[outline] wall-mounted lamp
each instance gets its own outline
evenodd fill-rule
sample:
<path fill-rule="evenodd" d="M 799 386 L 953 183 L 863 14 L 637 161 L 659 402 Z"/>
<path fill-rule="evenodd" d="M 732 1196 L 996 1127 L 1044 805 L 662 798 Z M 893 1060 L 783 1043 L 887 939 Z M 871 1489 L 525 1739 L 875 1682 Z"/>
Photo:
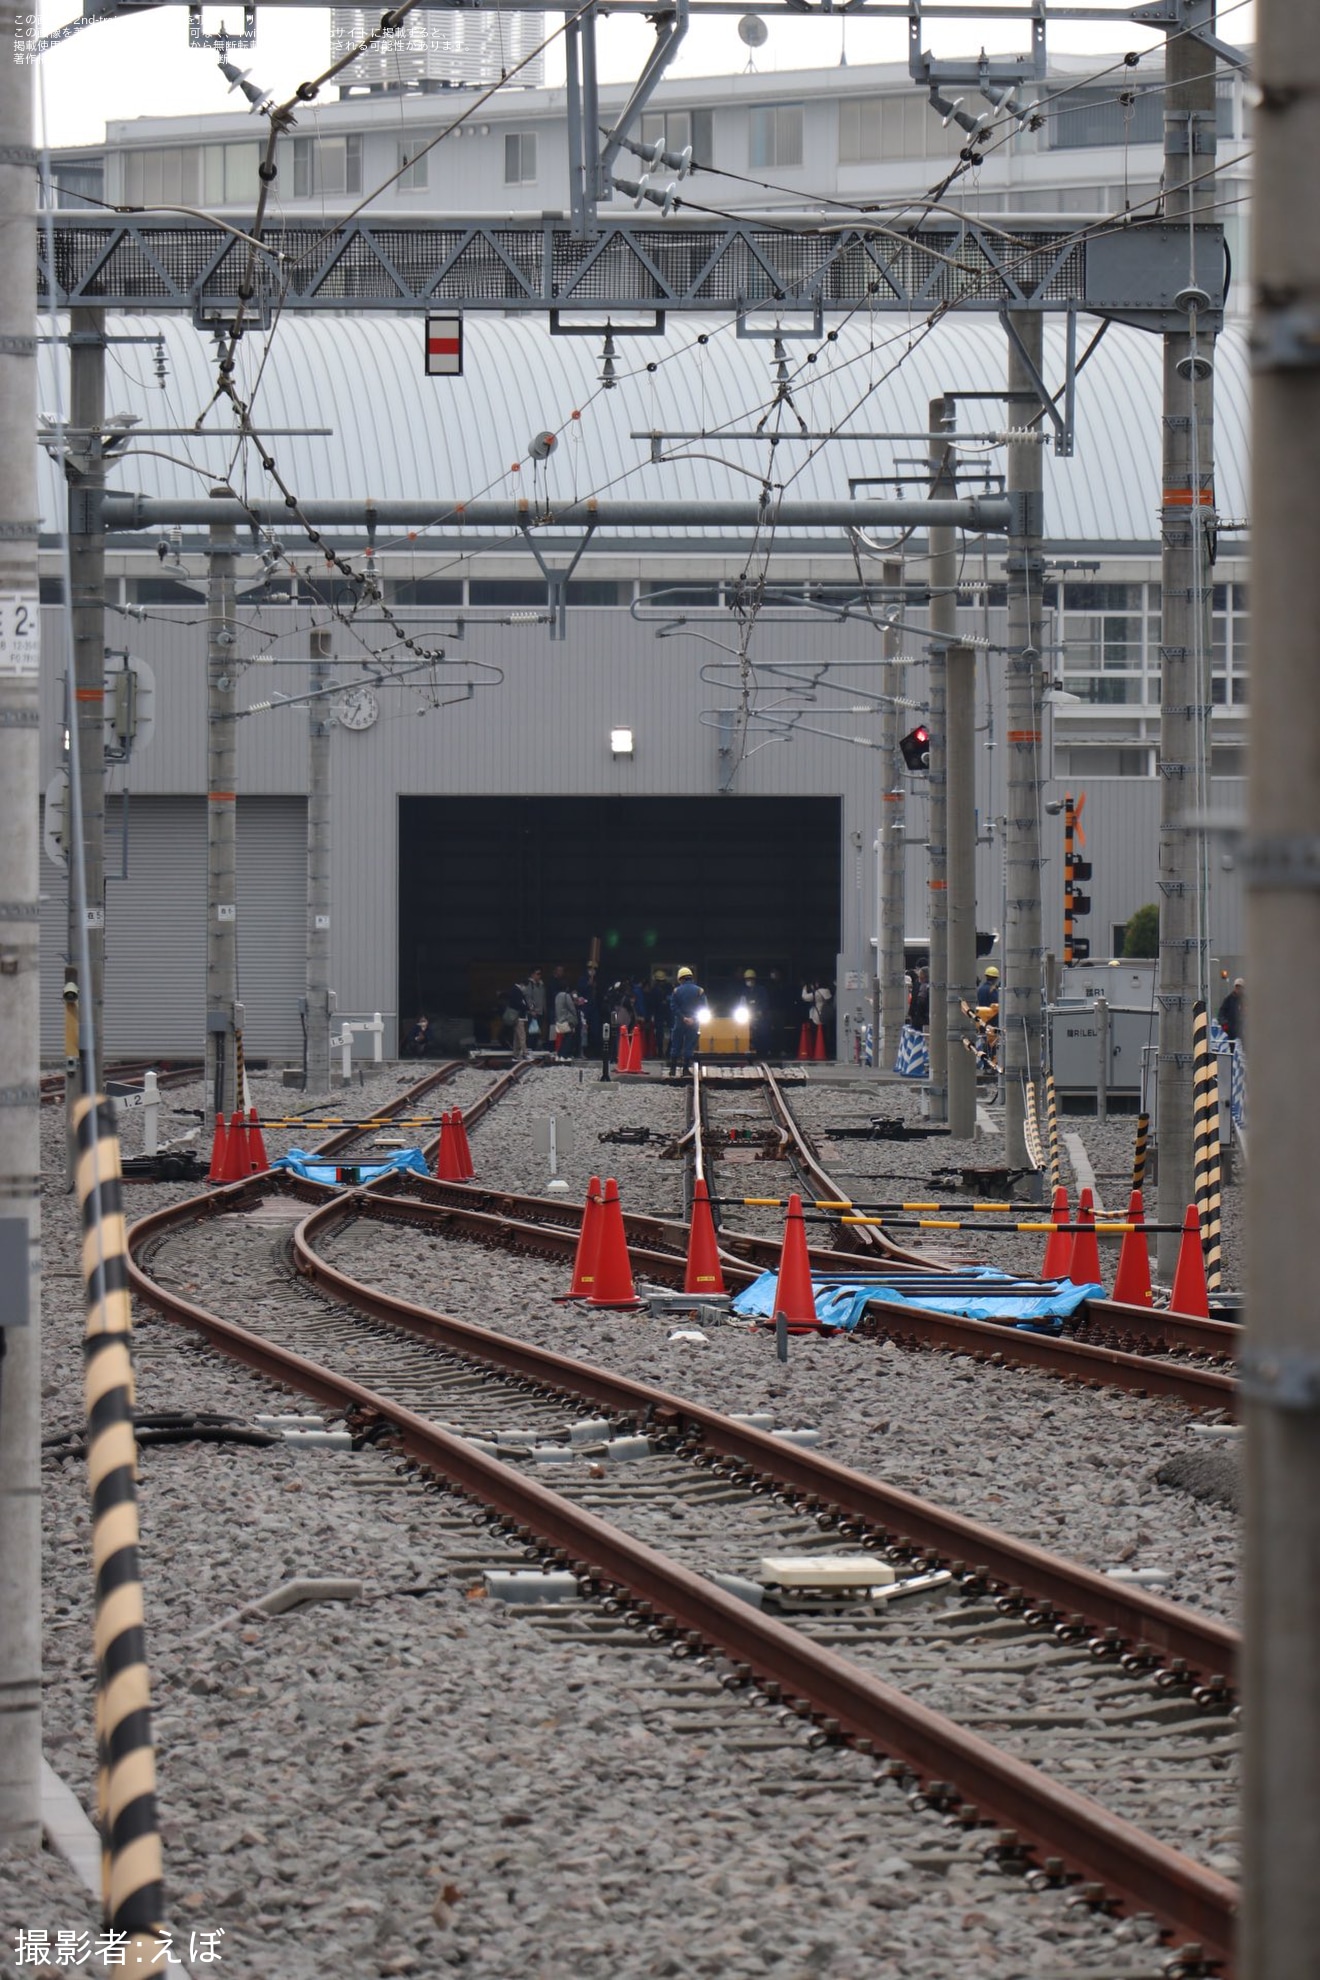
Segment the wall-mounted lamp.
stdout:
<path fill-rule="evenodd" d="M 617 727 L 610 731 L 610 742 L 611 752 L 614 757 L 632 757 L 634 752 L 634 733 L 631 728 Z"/>

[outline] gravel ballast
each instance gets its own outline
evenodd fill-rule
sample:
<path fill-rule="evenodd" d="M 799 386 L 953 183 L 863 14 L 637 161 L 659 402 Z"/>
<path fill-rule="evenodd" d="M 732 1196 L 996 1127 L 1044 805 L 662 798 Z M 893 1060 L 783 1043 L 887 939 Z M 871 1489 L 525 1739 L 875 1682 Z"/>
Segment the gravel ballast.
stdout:
<path fill-rule="evenodd" d="M 646 1643 L 553 1637 L 480 1593 L 479 1566 L 504 1557 L 461 1505 L 404 1480 L 384 1455 L 181 1444 L 143 1451 L 143 1541 L 171 1919 L 182 1929 L 224 1929 L 222 1974 L 387 1973 L 825 1975 L 974 1973 L 988 1980 L 1159 1971 L 1140 1925 L 1105 1923 L 983 1872 L 977 1846 L 912 1811 L 857 1755 L 807 1751 L 802 1737 Z M 1167 1567 L 1170 1593 L 1231 1616 L 1236 1598 L 1235 1522 L 1224 1508 L 1156 1482 L 1159 1465 L 1195 1444 L 1185 1410 L 858 1342 L 795 1342 L 785 1369 L 759 1334 L 712 1327 L 704 1344 L 670 1342 L 666 1322 L 555 1306 L 562 1270 L 357 1223 L 333 1252 L 417 1299 L 732 1409 L 772 1408 L 779 1423 L 819 1426 L 826 1453 L 1097 1566 Z M 679 1090 L 600 1083 L 596 1067 L 539 1069 L 471 1134 L 480 1181 L 540 1190 L 548 1176 L 531 1147 L 531 1114 L 568 1113 L 576 1146 L 559 1168 L 577 1201 L 591 1173 L 616 1175 L 627 1208 L 679 1214 L 682 1170 L 647 1149 L 599 1143 L 599 1133 L 633 1123 L 680 1133 L 686 1106 Z M 87 1806 L 92 1796 L 89 1528 L 83 1467 L 75 1460 L 46 1469 L 46 1752 Z M 137 1337 L 139 1408 L 312 1413 L 163 1322 L 144 1319 Z M 54 1181 L 46 1196 L 46 1434 L 75 1427 L 81 1418 L 81 1292 L 74 1246 L 76 1208 Z M 3 1973 L 18 1926 L 86 1925 L 90 1911 L 60 1865 L 5 1862 Z M 362 1599 L 265 1620 L 232 1613 L 295 1575 L 357 1578 Z M 828 1117 L 894 1110 L 914 1094 L 869 1088 L 792 1097 Z M 914 1182 L 930 1144 L 843 1144 L 849 1156 L 914 1157 Z M 762 1194 L 784 1193 L 780 1166 L 725 1164 Z M 130 1217 L 188 1192 L 137 1186 L 127 1192 Z M 262 1111 L 311 1103 L 259 1080 Z M 367 1084 L 373 1103 L 416 1074 L 398 1067 Z M 439 1104 L 467 1103 L 490 1079 L 472 1071 Z M 48 1112 L 48 1160 L 60 1162 L 59 1122 Z"/>

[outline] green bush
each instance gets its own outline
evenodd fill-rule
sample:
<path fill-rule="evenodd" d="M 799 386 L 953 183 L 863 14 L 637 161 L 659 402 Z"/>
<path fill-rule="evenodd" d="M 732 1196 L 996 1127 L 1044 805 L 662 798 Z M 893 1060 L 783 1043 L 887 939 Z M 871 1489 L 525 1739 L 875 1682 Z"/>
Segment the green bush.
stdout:
<path fill-rule="evenodd" d="M 1123 949 L 1123 958 L 1156 958 L 1159 952 L 1159 911 L 1157 903 L 1148 903 L 1137 909 L 1125 925 Z"/>

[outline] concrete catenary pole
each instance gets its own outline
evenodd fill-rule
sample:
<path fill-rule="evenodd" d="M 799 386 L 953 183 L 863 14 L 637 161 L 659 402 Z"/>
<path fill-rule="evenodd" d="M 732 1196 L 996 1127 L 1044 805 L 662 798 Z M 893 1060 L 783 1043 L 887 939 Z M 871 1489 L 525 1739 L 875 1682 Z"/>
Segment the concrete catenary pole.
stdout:
<path fill-rule="evenodd" d="M 896 625 L 887 623 L 883 638 L 882 694 L 888 698 L 882 706 L 880 746 L 885 779 L 882 801 L 880 861 L 881 869 L 881 923 L 878 967 L 881 989 L 881 1021 L 884 1054 L 876 1053 L 876 1065 L 893 1066 L 906 1011 L 904 970 L 905 900 L 905 771 L 899 754 L 900 711 L 896 704 L 903 669 L 895 663 L 904 637 Z M 886 610 L 905 620 L 901 605 L 903 564 L 889 559 L 882 566 Z"/>
<path fill-rule="evenodd" d="M 238 544 L 232 524 L 212 524 L 208 545 L 208 799 L 206 1102 L 208 1123 L 217 1111 L 231 1112 L 243 1105 L 237 1089 L 235 1020 L 238 991 L 237 956 L 236 795 L 236 648 L 234 567 Z"/>
<path fill-rule="evenodd" d="M 976 1060 L 969 1046 L 975 1030 L 963 1007 L 976 1004 L 975 788 L 975 652 L 969 645 L 957 643 L 948 646 L 946 664 L 946 770 L 947 968 L 948 1122 L 951 1137 L 970 1141 L 976 1132 Z"/>
<path fill-rule="evenodd" d="M 34 453 L 35 419 L 35 264 L 30 253 L 14 253 L 0 289 L 0 754 L 0 1174 L 0 1633 L 0 1850 L 40 1848 L 41 1675 L 40 1378 L 38 715 L 39 631 Z M 0 66 L 0 222 L 9 241 L 30 240 L 33 223 L 31 72 L 8 56 Z M 9 5 L 0 9 L 0 40 L 12 51 L 17 17 Z"/>
<path fill-rule="evenodd" d="M 948 988 L 946 826 L 947 770 L 947 647 L 956 629 L 957 544 L 954 529 L 932 525 L 928 531 L 930 598 L 930 707 L 928 879 L 930 951 L 929 1114 L 936 1122 L 948 1119 L 948 1048 L 946 1014 Z M 956 421 L 956 400 L 943 396 L 929 401 L 930 497 L 937 500 L 956 494 L 956 458 L 952 439 Z"/>
<path fill-rule="evenodd" d="M 70 313 L 70 433 L 66 467 L 69 483 L 69 541 L 72 633 L 81 800 L 83 857 L 86 877 L 87 950 L 92 981 L 79 984 L 79 995 L 96 1015 L 93 1060 L 96 1091 L 101 1086 L 101 1015 L 104 1009 L 104 813 L 105 540 L 102 514 L 106 477 L 104 449 L 106 333 L 104 311 L 76 309 Z M 82 936 L 74 894 L 70 861 L 67 954 L 76 961 Z M 67 1080 L 66 1112 L 71 1136 L 76 1082 Z"/>
<path fill-rule="evenodd" d="M 1162 579 L 1159 901 L 1158 1217 L 1173 1229 L 1157 1239 L 1158 1267 L 1167 1279 L 1176 1265 L 1177 1227 L 1192 1196 L 1192 1005 L 1203 991 L 1207 962 L 1200 830 L 1189 822 L 1206 796 L 1199 774 L 1209 749 L 1210 549 L 1213 518 L 1213 336 L 1198 324 L 1196 277 L 1191 272 L 1186 293 L 1187 327 L 1165 335 L 1161 521 Z M 1191 34 L 1171 35 L 1166 50 L 1164 173 L 1166 218 L 1170 226 L 1188 226 L 1219 197 L 1212 174 L 1216 144 L 1215 57 Z M 1206 26 L 1214 20 L 1208 0 L 1199 11 Z"/>
<path fill-rule="evenodd" d="M 1252 467 L 1252 701 L 1246 856 L 1251 1158 L 1247 1173 L 1245 1596 L 1242 1980 L 1286 1980 L 1314 1969 L 1320 1930 L 1320 1587 L 1320 1344 L 1314 1272 L 1314 1124 L 1320 1109 L 1320 1058 L 1314 1048 L 1314 992 L 1320 976 L 1320 680 L 1314 652 L 1320 604 L 1314 491 L 1320 476 L 1320 205 L 1310 188 L 1320 144 L 1320 15 L 1312 0 L 1263 0 L 1257 12 L 1257 190 L 1253 251 L 1255 295 Z"/>
<path fill-rule="evenodd" d="M 1025 1083 L 1034 1079 L 1043 1098 L 1041 967 L 1042 963 L 1040 809 L 1042 750 L 1042 705 L 1043 462 L 1041 446 L 1033 438 L 1010 442 L 1007 452 L 1008 492 L 1022 497 L 1025 528 L 1010 535 L 1007 562 L 1008 654 L 1005 669 L 1005 721 L 1007 748 L 1007 794 L 1005 828 L 1005 920 L 1001 993 L 1001 1063 L 1005 1085 L 1005 1159 L 1010 1168 L 1028 1168 L 1025 1133 Z M 1035 389 L 1019 351 L 1010 338 L 1008 369 L 1009 426 L 1025 428 L 1024 409 L 1035 397 Z M 1011 320 L 1038 373 L 1042 371 L 1043 319 L 1039 311 L 1019 311 Z"/>
<path fill-rule="evenodd" d="M 329 1087 L 330 1053 L 329 971 L 331 935 L 331 753 L 334 719 L 329 700 L 323 696 L 309 702 L 309 774 L 307 828 L 307 865 L 308 907 L 306 969 L 307 1074 L 309 1090 L 324 1091 Z M 313 628 L 310 635 L 312 666 L 310 685 L 315 694 L 329 684 L 331 637 L 329 628 Z"/>

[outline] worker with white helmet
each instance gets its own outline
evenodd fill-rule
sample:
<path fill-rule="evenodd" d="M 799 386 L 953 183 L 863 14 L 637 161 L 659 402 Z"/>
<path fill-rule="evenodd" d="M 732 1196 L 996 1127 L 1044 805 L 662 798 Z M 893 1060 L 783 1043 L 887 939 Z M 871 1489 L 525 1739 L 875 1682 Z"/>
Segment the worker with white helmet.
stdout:
<path fill-rule="evenodd" d="M 675 986 L 670 999 L 671 1030 L 669 1052 L 669 1077 L 689 1072 L 695 1058 L 699 1037 L 699 1013 L 706 1004 L 705 992 L 697 982 L 690 967 L 684 966 L 678 969 Z"/>

